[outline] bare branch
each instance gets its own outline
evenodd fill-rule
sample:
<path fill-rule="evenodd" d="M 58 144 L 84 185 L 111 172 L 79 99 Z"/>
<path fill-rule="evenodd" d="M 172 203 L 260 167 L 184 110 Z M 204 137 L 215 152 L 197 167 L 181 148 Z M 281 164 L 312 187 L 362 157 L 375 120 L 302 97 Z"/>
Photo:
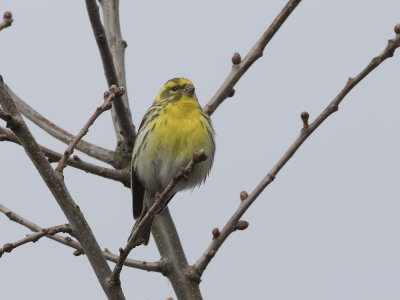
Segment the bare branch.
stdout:
<path fill-rule="evenodd" d="M 170 279 L 176 293 L 183 297 L 188 296 L 188 286 L 192 291 L 192 295 L 195 295 L 190 299 L 201 299 L 199 288 L 193 284 L 193 282 L 184 281 L 184 268 L 188 269 L 188 264 L 174 224 L 167 208 L 165 208 L 162 214 L 155 218 L 152 228 L 153 235 L 161 255 L 166 258 L 171 266 Z M 107 37 L 108 44 L 113 55 L 114 64 L 116 68 L 118 79 L 118 84 L 122 85 L 125 78 L 125 73 L 123 69 L 124 65 L 124 51 L 126 44 L 122 39 L 119 26 L 118 5 L 118 0 L 100 0 L 103 11 L 103 15 L 105 30 Z M 116 159 L 114 166 L 118 166 L 125 167 L 130 161 L 129 150 L 126 156 L 124 149 L 116 148 Z M 133 143 L 136 136 L 132 135 Z M 117 158 L 120 158 L 118 162 Z"/>
<path fill-rule="evenodd" d="M 24 226 L 28 228 L 32 231 L 37 232 L 41 231 L 43 228 L 36 224 L 26 219 L 14 212 L 10 210 L 1 204 L 0 205 L 0 212 L 4 213 L 11 221 L 15 222 Z M 84 252 L 79 243 L 71 238 L 69 237 L 63 237 L 58 235 L 55 235 L 51 236 L 45 236 L 47 237 L 58 242 L 73 248 L 77 250 L 81 253 L 83 254 Z"/>
<path fill-rule="evenodd" d="M 12 142 L 20 145 L 18 138 L 9 130 L 0 126 L 0 141 L 10 141 Z"/>
<path fill-rule="evenodd" d="M 114 64 L 112 54 L 110 50 L 106 34 L 100 19 L 99 9 L 95 0 L 86 0 L 86 5 L 89 17 L 102 60 L 108 85 L 120 85 Z M 118 142 L 118 146 L 122 146 L 125 152 L 131 153 L 133 148 L 134 141 L 136 134 L 131 118 L 131 114 L 128 107 L 124 105 L 121 101 L 116 101 L 114 104 L 116 120 L 114 123 L 119 125 L 115 126 Z"/>
<path fill-rule="evenodd" d="M 46 184 L 66 216 L 72 229 L 72 234 L 80 242 L 97 277 L 105 293 L 109 299 L 125 299 L 120 286 L 115 285 L 110 285 L 107 280 L 111 272 L 110 268 L 103 256 L 100 248 L 90 228 L 78 206 L 73 200 L 63 181 L 62 177 L 58 172 L 54 171 L 31 134 L 22 117 L 19 113 L 15 104 L 9 95 L 3 82 L 3 78 L 0 75 L 0 103 L 5 113 L 10 114 L 12 119 L 7 123 L 9 127 L 18 138 Z"/>
<path fill-rule="evenodd" d="M 149 223 L 151 223 L 155 216 L 161 212 L 165 208 L 168 203 L 170 194 L 174 188 L 182 178 L 186 178 L 192 171 L 195 165 L 207 159 L 204 149 L 200 149 L 195 151 L 192 159 L 189 163 L 185 168 L 180 170 L 177 175 L 173 177 L 171 181 L 161 194 L 157 194 L 154 202 L 147 212 L 143 218 L 142 218 L 136 223 L 130 236 L 127 244 L 124 249 L 120 249 L 120 257 L 116 264 L 112 273 L 110 277 L 110 283 L 116 284 L 120 282 L 120 274 L 124 262 L 127 257 L 132 249 L 137 246 L 143 243 L 143 239 L 141 238 L 143 231 Z"/>
<path fill-rule="evenodd" d="M 102 8 L 104 24 L 104 28 L 107 38 L 108 43 L 112 56 L 118 80 L 119 85 L 126 87 L 125 58 L 125 51 L 127 44 L 122 37 L 119 18 L 119 0 L 101 0 L 99 2 Z M 121 98 L 123 104 L 126 110 L 129 114 L 128 116 L 132 123 L 132 116 L 130 112 L 127 90 L 125 93 Z M 117 118 L 114 106 L 112 109 L 112 117 L 114 122 L 117 135 L 120 135 L 119 125 L 116 119 Z M 130 162 L 130 151 L 125 159 Z M 135 136 L 133 136 L 133 143 L 135 139 Z M 117 140 L 121 141 L 121 137 Z M 135 133 L 135 128 L 132 129 Z"/>
<path fill-rule="evenodd" d="M 214 112 L 219 105 L 228 97 L 234 96 L 232 90 L 235 85 L 255 61 L 263 55 L 263 52 L 266 46 L 285 21 L 301 1 L 302 0 L 290 0 L 285 6 L 262 36 L 256 43 L 243 60 L 240 59 L 240 55 L 236 52 L 232 58 L 233 67 L 230 73 L 222 85 L 213 97 L 204 107 L 204 111 L 210 115 Z"/>
<path fill-rule="evenodd" d="M 89 128 L 100 115 L 105 111 L 111 109 L 112 104 L 111 104 L 113 100 L 120 97 L 124 92 L 124 88 L 112 85 L 109 91 L 104 93 L 104 102 L 102 106 L 98 107 L 94 113 L 86 123 L 80 131 L 77 136 L 72 139 L 64 153 L 64 154 L 55 170 L 63 174 L 63 170 L 66 166 L 66 161 L 70 156 L 73 152 L 76 145 L 81 140 L 83 136 L 87 134 Z"/>
<path fill-rule="evenodd" d="M 59 127 L 47 119 L 31 107 L 20 98 L 6 85 L 7 90 L 9 94 L 17 106 L 19 111 L 26 117 L 35 124 L 54 137 L 59 140 L 67 144 L 69 144 L 71 140 L 74 136 L 70 133 Z M 114 165 L 114 152 L 95 145 L 87 142 L 82 139 L 76 146 L 77 149 L 88 155 L 111 165 Z"/>
<path fill-rule="evenodd" d="M 8 11 L 6 11 L 3 16 L 3 19 L 1 23 L 0 21 L 0 31 L 12 25 L 12 23 L 14 20 L 12 18 L 12 13 Z"/>
<path fill-rule="evenodd" d="M 144 270 L 148 271 L 157 272 L 163 273 L 165 267 L 162 261 L 155 262 L 151 262 L 141 261 L 130 259 L 126 259 L 124 265 L 126 266 Z M 10 220 L 20 224 L 26 227 L 35 232 L 39 232 L 43 230 L 43 228 L 36 224 L 31 222 L 0 204 L 0 212 L 4 213 Z M 65 245 L 75 249 L 74 255 L 79 256 L 77 255 L 85 254 L 80 244 L 76 241 L 69 237 L 64 237 L 56 234 L 54 235 L 46 235 L 46 237 Z M 118 256 L 112 253 L 106 248 L 102 253 L 108 261 L 117 262 Z"/>
<path fill-rule="evenodd" d="M 357 84 L 386 59 L 393 56 L 395 49 L 400 47 L 400 24 L 395 26 L 396 37 L 388 42 L 388 45 L 380 55 L 373 58 L 369 64 L 354 78 L 349 78 L 345 86 L 335 98 L 331 102 L 323 112 L 310 124 L 308 124 L 308 113 L 304 112 L 300 115 L 303 121 L 303 126 L 297 139 L 292 144 L 286 152 L 254 190 L 248 196 L 246 192 L 241 192 L 241 203 L 236 211 L 217 236 L 214 235 L 214 238 L 209 246 L 202 256 L 198 259 L 192 268 L 201 276 L 207 266 L 215 254 L 229 235 L 239 227 L 243 227 L 243 224 L 239 224 L 239 219 L 267 186 L 271 183 L 282 168 L 296 152 L 307 138 L 318 128 L 321 123 L 325 120 L 333 113 L 338 110 L 339 105 L 344 98 Z"/>
<path fill-rule="evenodd" d="M 11 126 L 13 125 L 9 123 L 13 121 L 13 119 L 11 115 L 12 114 L 6 113 L 4 111 L 0 109 L 0 118 L 4 120 L 6 123 L 7 121 L 7 127 Z"/>
<path fill-rule="evenodd" d="M 82 160 L 75 154 L 72 158 L 68 158 L 66 164 L 72 167 L 82 170 L 86 172 L 106 178 L 121 182 L 125 187 L 130 187 L 130 176 L 129 171 L 125 169 L 117 170 L 96 165 Z M 45 147 L 41 146 L 42 151 L 48 158 L 50 162 L 59 162 L 63 155 L 59 153 Z"/>
<path fill-rule="evenodd" d="M 107 168 L 100 166 L 81 160 L 78 156 L 74 155 L 74 156 L 66 161 L 66 164 L 72 167 L 82 170 L 86 172 L 123 183 L 125 187 L 130 187 L 130 176 L 129 172 L 125 169 L 118 170 Z M 21 145 L 18 139 L 11 131 L 0 126 L 0 141 L 10 141 L 15 143 Z M 45 155 L 48 159 L 50 163 L 60 161 L 62 154 L 43 146 L 39 145 L 39 146 Z"/>
<path fill-rule="evenodd" d="M 127 258 L 124 262 L 124 266 L 132 267 L 137 269 L 141 269 L 146 271 L 157 272 L 164 274 L 166 271 L 166 267 L 162 260 L 161 260 L 157 262 L 152 262 L 140 261 Z M 120 256 L 113 254 L 107 249 L 105 249 L 103 253 L 105 255 L 106 259 L 115 263 L 119 260 Z"/>
<path fill-rule="evenodd" d="M 0 258 L 5 252 L 9 253 L 14 249 L 27 243 L 31 242 L 35 243 L 36 242 L 41 238 L 45 236 L 51 236 L 61 232 L 66 233 L 71 233 L 71 229 L 68 224 L 63 224 L 65 225 L 60 225 L 47 228 L 43 228 L 42 230 L 36 233 L 27 235 L 26 237 L 17 241 L 13 243 L 8 243 L 4 244 L 2 248 L 0 248 Z"/>

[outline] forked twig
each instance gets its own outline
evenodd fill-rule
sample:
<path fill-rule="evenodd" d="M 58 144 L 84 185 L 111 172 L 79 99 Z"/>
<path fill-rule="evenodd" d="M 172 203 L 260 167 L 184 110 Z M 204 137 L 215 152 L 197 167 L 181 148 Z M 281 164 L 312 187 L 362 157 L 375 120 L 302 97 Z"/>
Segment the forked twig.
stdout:
<path fill-rule="evenodd" d="M 238 228 L 240 218 L 266 187 L 271 183 L 282 168 L 296 152 L 304 142 L 319 126 L 325 120 L 333 113 L 338 110 L 339 105 L 344 98 L 357 84 L 386 59 L 393 56 L 394 52 L 400 45 L 400 24 L 396 24 L 395 29 L 396 35 L 394 39 L 388 41 L 388 44 L 381 54 L 373 58 L 369 64 L 355 77 L 349 78 L 345 86 L 320 115 L 310 124 L 308 124 L 309 113 L 304 112 L 300 115 L 303 121 L 303 127 L 297 139 L 292 144 L 286 152 L 254 190 L 248 196 L 246 192 L 241 192 L 241 202 L 238 208 L 220 232 L 215 235 L 210 245 L 193 266 L 194 271 L 201 276 L 205 269 L 228 236 Z"/>
<path fill-rule="evenodd" d="M 72 167 L 82 170 L 86 172 L 106 178 L 121 182 L 128 187 L 130 186 L 130 176 L 128 171 L 124 169 L 118 170 L 107 168 L 87 162 L 75 155 L 66 161 L 66 164 Z M 38 145 L 41 149 L 50 162 L 59 162 L 63 155 L 55 151 L 41 145 Z M 0 141 L 9 141 L 21 145 L 18 139 L 11 131 L 0 126 Z"/>
<path fill-rule="evenodd" d="M 144 229 L 153 218 L 164 209 L 169 200 L 169 196 L 172 191 L 181 179 L 187 177 L 192 171 L 195 165 L 207 159 L 207 155 L 203 149 L 195 151 L 192 159 L 189 163 L 184 169 L 180 170 L 176 176 L 174 176 L 168 185 L 161 194 L 157 195 L 154 202 L 145 215 L 134 227 L 133 231 L 129 239 L 127 244 L 124 249 L 120 248 L 120 256 L 118 260 L 110 277 L 110 282 L 113 284 L 117 284 L 121 281 L 119 279 L 121 270 L 125 260 L 129 254 L 132 249 L 139 245 L 143 243 L 143 241 L 140 237 Z"/>
<path fill-rule="evenodd" d="M 18 107 L 19 112 L 39 127 L 55 138 L 67 144 L 68 144 L 74 136 L 70 133 L 56 125 L 30 106 L 18 96 L 6 85 L 5 85 L 8 92 L 10 96 Z M 114 152 L 109 150 L 90 143 L 84 140 L 80 140 L 75 148 L 88 155 L 92 157 L 114 166 Z"/>
<path fill-rule="evenodd" d="M 9 253 L 14 249 L 27 243 L 31 242 L 35 243 L 36 242 L 41 238 L 45 236 L 52 236 L 56 234 L 61 232 L 64 233 L 71 233 L 71 229 L 69 225 L 70 224 L 64 224 L 42 229 L 38 232 L 31 234 L 29 234 L 24 238 L 12 243 L 8 243 L 4 244 L 2 248 L 0 248 L 0 258 L 5 252 Z"/>
<path fill-rule="evenodd" d="M 96 41 L 101 57 L 106 78 L 108 85 L 120 85 L 114 64 L 112 55 L 104 28 L 100 18 L 99 8 L 95 0 L 86 0 L 86 6 L 92 28 Z M 114 102 L 114 108 L 115 116 L 114 123 L 118 124 L 119 129 L 117 133 L 118 140 L 121 140 L 126 146 L 124 150 L 130 153 L 132 150 L 136 134 L 135 129 L 131 120 L 131 114 L 128 107 L 121 101 Z"/>
<path fill-rule="evenodd" d="M 89 128 L 100 115 L 105 111 L 111 109 L 112 101 L 118 97 L 122 96 L 124 92 L 124 88 L 112 85 L 109 91 L 104 92 L 104 102 L 102 106 L 98 107 L 94 113 L 86 123 L 77 135 L 72 139 L 59 162 L 55 170 L 62 173 L 66 166 L 66 162 L 70 156 L 73 152 L 76 145 L 81 140 L 83 136 L 87 134 Z"/>
<path fill-rule="evenodd" d="M 290 15 L 301 1 L 302 0 L 289 0 L 285 6 L 261 37 L 252 48 L 242 61 L 238 53 L 233 54 L 232 61 L 233 65 L 230 73 L 216 93 L 209 102 L 205 105 L 204 110 L 207 114 L 211 115 L 224 100 L 228 97 L 233 96 L 234 92 L 233 88 L 244 74 L 257 59 L 261 57 L 266 46 L 275 34 Z"/>
<path fill-rule="evenodd" d="M 165 271 L 165 267 L 163 261 L 153 262 L 141 261 L 130 259 L 126 259 L 124 263 L 125 266 L 131 267 L 148 271 L 164 273 Z M 22 225 L 26 227 L 35 232 L 39 232 L 43 230 L 43 228 L 36 224 L 26 219 L 2 205 L 0 203 L 0 212 L 4 213 L 10 220 Z M 81 246 L 77 241 L 70 237 L 64 237 L 56 234 L 54 235 L 46 235 L 46 237 L 65 245 L 75 249 L 74 255 L 78 256 L 84 254 L 84 252 Z M 107 260 L 114 262 L 117 262 L 118 256 L 112 253 L 106 248 L 102 253 Z"/>
<path fill-rule="evenodd" d="M 0 77 L 0 104 L 5 113 L 11 115 L 11 121 L 6 123 L 21 143 L 42 178 L 46 184 L 65 215 L 72 229 L 73 236 L 80 242 L 95 273 L 106 295 L 110 299 L 125 299 L 124 295 L 120 286 L 109 286 L 108 280 L 111 270 L 104 257 L 97 241 L 91 229 L 79 207 L 74 201 L 65 185 L 64 181 L 61 175 L 52 168 L 30 132 L 11 97 L 8 93 L 1 76 Z"/>

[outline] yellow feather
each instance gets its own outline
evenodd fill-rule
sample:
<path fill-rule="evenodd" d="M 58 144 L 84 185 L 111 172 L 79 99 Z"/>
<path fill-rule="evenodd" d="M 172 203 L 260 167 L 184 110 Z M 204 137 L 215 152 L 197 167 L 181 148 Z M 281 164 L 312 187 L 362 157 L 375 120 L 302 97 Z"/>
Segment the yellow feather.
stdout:
<path fill-rule="evenodd" d="M 185 156 L 192 156 L 195 149 L 202 148 L 210 143 L 209 139 L 210 139 L 207 127 L 207 123 L 203 115 L 196 98 L 192 97 L 183 96 L 179 101 L 168 103 L 160 113 L 159 117 L 155 121 L 154 133 L 152 135 L 150 143 L 150 148 L 161 148 L 166 150 L 170 154 L 177 153 L 174 155 Z M 207 152 L 210 152 L 210 146 L 208 149 L 203 149 Z M 157 143 L 156 145 L 152 144 L 153 141 Z"/>

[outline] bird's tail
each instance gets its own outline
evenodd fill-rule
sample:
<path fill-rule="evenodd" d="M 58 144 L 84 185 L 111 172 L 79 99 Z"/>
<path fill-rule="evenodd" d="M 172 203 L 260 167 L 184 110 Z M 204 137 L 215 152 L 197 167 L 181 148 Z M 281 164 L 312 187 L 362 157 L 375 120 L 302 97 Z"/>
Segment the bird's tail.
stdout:
<path fill-rule="evenodd" d="M 148 205 L 154 201 L 155 194 L 151 193 L 146 190 L 145 192 L 143 205 L 144 207 L 141 214 L 138 219 L 137 219 L 129 237 L 128 240 L 130 239 L 133 233 L 137 228 L 139 224 L 146 214 L 148 210 Z M 153 217 L 151 217 L 146 224 L 140 231 L 139 235 L 137 236 L 136 241 L 141 238 L 143 238 L 143 244 L 146 245 L 148 244 L 150 238 L 151 228 L 153 221 Z"/>

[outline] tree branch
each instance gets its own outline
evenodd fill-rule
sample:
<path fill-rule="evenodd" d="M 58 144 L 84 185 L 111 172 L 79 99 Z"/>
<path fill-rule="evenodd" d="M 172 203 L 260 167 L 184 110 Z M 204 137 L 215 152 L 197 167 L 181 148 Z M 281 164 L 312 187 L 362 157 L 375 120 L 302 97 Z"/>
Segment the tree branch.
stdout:
<path fill-rule="evenodd" d="M 130 259 L 126 259 L 124 265 L 126 266 L 144 270 L 148 271 L 164 273 L 164 265 L 162 261 L 155 262 L 151 262 L 141 261 Z M 0 204 L 0 212 L 4 213 L 10 220 L 20 224 L 26 227 L 35 232 L 39 232 L 44 229 L 36 224 L 31 222 Z M 69 237 L 64 237 L 56 234 L 54 235 L 46 235 L 46 237 L 65 245 L 75 249 L 74 255 L 78 256 L 85 253 L 84 252 L 80 244 L 76 241 Z M 118 256 L 113 254 L 107 249 L 102 252 L 106 259 L 113 262 L 117 262 Z"/>
<path fill-rule="evenodd" d="M 201 276 L 207 266 L 210 262 L 212 258 L 230 234 L 238 228 L 240 218 L 266 187 L 271 183 L 282 168 L 296 152 L 304 142 L 321 124 L 325 120 L 333 113 L 338 110 L 339 105 L 344 98 L 357 84 L 386 59 L 393 56 L 395 49 L 400 47 L 400 24 L 396 24 L 395 29 L 396 34 L 395 38 L 389 41 L 387 46 L 381 54 L 373 58 L 369 64 L 354 78 L 349 78 L 345 86 L 335 98 L 331 102 L 323 112 L 310 124 L 308 124 L 309 115 L 305 111 L 300 115 L 303 122 L 303 127 L 297 139 L 292 144 L 282 157 L 273 167 L 263 180 L 259 184 L 248 196 L 246 192 L 241 192 L 241 202 L 238 208 L 219 234 L 215 235 L 211 243 L 205 252 L 196 262 L 193 267 Z"/>
<path fill-rule="evenodd" d="M 6 85 L 5 85 L 9 94 L 17 106 L 19 111 L 26 117 L 35 124 L 54 137 L 59 140 L 67 144 L 69 144 L 71 140 L 74 136 L 70 133 L 59 127 L 47 119 L 31 107 L 20 98 Z M 111 165 L 114 165 L 114 152 L 95 145 L 87 142 L 82 139 L 76 146 L 77 149 L 88 155 Z"/>
<path fill-rule="evenodd" d="M 125 187 L 130 187 L 130 177 L 129 172 L 125 169 L 118 170 L 107 168 L 90 163 L 82 160 L 76 155 L 66 161 L 66 164 L 72 167 L 82 170 L 86 172 L 123 183 Z M 18 139 L 11 131 L 0 126 L 0 141 L 10 141 L 19 145 L 21 145 Z M 63 155 L 46 147 L 39 145 L 39 146 L 45 155 L 48 159 L 50 163 L 59 161 Z"/>
<path fill-rule="evenodd" d="M 0 248 L 0 258 L 5 252 L 9 253 L 14 249 L 27 243 L 31 242 L 35 243 L 36 242 L 41 238 L 45 236 L 50 236 L 55 235 L 55 234 L 60 232 L 67 233 L 71 233 L 71 229 L 68 224 L 63 224 L 65 225 L 60 225 L 47 228 L 44 228 L 40 231 L 36 233 L 27 235 L 26 237 L 17 241 L 13 243 L 8 243 L 4 244 L 2 248 Z"/>
<path fill-rule="evenodd" d="M 137 269 L 141 269 L 146 271 L 157 272 L 164 274 L 166 271 L 166 267 L 162 260 L 155 262 L 140 261 L 127 258 L 124 262 L 124 266 L 132 267 Z M 105 255 L 106 259 L 115 263 L 120 259 L 120 256 L 113 254 L 107 249 L 105 249 L 103 253 Z"/>
<path fill-rule="evenodd" d="M 170 274 L 169 278 L 179 299 L 202 299 L 198 285 L 200 278 L 199 274 L 189 267 L 178 235 L 174 224 L 168 210 L 167 206 L 162 213 L 155 218 L 152 227 L 152 233 L 162 257 L 166 259 L 172 270 Z M 250 59 L 256 52 L 255 48 L 258 46 L 263 50 L 268 42 L 297 5 L 301 1 L 297 1 L 289 1 L 282 12 L 259 41 L 256 44 L 245 59 L 243 63 L 238 62 L 237 57 L 232 60 L 236 64 L 227 79 L 215 95 L 205 107 L 204 110 L 211 115 L 223 100 L 228 96 L 233 96 L 233 87 L 244 73 L 257 58 Z M 180 282 L 185 282 L 184 286 Z"/>
<path fill-rule="evenodd" d="M 121 287 L 116 285 L 110 285 L 107 280 L 111 272 L 110 268 L 103 256 L 100 248 L 90 228 L 78 206 L 73 200 L 63 181 L 62 177 L 58 172 L 54 171 L 34 139 L 18 111 L 16 106 L 9 95 L 3 82 L 3 78 L 0 76 L 0 103 L 4 111 L 11 116 L 11 120 L 6 122 L 9 127 L 18 138 L 46 184 L 66 216 L 72 229 L 72 235 L 77 238 L 86 254 L 91 265 L 105 293 L 109 299 L 125 299 Z"/>
<path fill-rule="evenodd" d="M 168 260 L 172 267 L 177 276 L 170 279 L 178 296 L 183 293 L 179 291 L 181 283 L 178 280 L 182 278 L 179 273 L 175 272 L 179 267 L 186 267 L 187 269 L 188 264 L 174 224 L 167 208 L 165 208 L 162 214 L 155 218 L 152 228 L 153 235 L 161 255 Z M 106 34 L 109 46 L 113 55 L 114 64 L 116 67 L 119 84 L 124 84 L 120 81 L 125 79 L 125 74 L 124 70 L 118 68 L 124 68 L 124 52 L 126 44 L 122 39 L 120 32 L 119 23 L 118 7 L 119 5 L 118 0 L 100 0 L 103 11 L 103 16 Z M 130 164 L 130 155 L 124 154 L 124 148 L 120 152 L 117 146 L 115 160 L 115 166 L 119 166 L 123 167 Z M 192 290 L 194 295 L 193 299 L 201 299 L 200 292 L 198 286 L 194 286 Z M 189 287 L 193 282 L 188 283 Z M 132 136 L 134 142 L 135 135 Z"/>
<path fill-rule="evenodd" d="M 189 267 L 174 224 L 170 215 L 167 206 L 162 213 L 153 221 L 152 232 L 162 257 L 167 258 L 173 270 L 171 274 L 170 280 L 173 285 L 178 298 L 187 296 L 192 292 L 193 299 L 201 299 L 201 295 L 197 285 L 200 281 L 200 276 L 196 271 Z M 234 65 L 231 72 L 223 84 L 211 100 L 207 104 L 204 108 L 205 112 L 211 115 L 223 101 L 227 96 L 233 96 L 234 92 L 233 87 L 252 64 L 261 56 L 263 51 L 267 44 L 287 18 L 300 2 L 302 0 L 291 0 L 286 5 L 282 11 L 263 35 L 257 43 L 256 43 L 243 61 L 235 55 L 232 59 Z M 184 290 L 180 290 L 179 281 L 183 277 L 188 284 L 189 288 Z"/>
<path fill-rule="evenodd" d="M 0 31 L 12 25 L 12 23 L 14 20 L 12 18 L 12 13 L 8 11 L 6 11 L 3 16 L 3 19 L 1 23 L 0 21 Z"/>
<path fill-rule="evenodd" d="M 110 49 L 115 67 L 119 85 L 126 87 L 125 56 L 125 51 L 127 44 L 122 37 L 119 18 L 119 0 L 100 0 L 99 2 L 102 8 L 104 24 L 104 29 L 107 37 L 108 45 Z M 126 153 L 117 147 L 116 152 L 121 155 L 115 159 L 117 160 L 116 165 L 123 167 L 129 166 L 131 157 L 130 150 Z M 130 112 L 127 90 L 121 98 L 123 104 L 127 112 L 133 126 L 132 120 L 132 116 Z M 112 112 L 112 116 L 117 134 L 118 135 L 120 131 L 118 127 L 117 116 L 113 106 Z M 135 134 L 132 138 L 133 138 L 133 144 L 136 137 Z M 133 127 L 133 132 L 135 133 L 135 127 Z"/>
<path fill-rule="evenodd" d="M 20 143 L 17 137 L 9 130 L 0 126 L 0 141 L 10 141 L 19 145 L 20 145 Z M 2 111 L 1 109 L 0 111 Z"/>
<path fill-rule="evenodd" d="M 144 242 L 141 236 L 143 231 L 149 223 L 151 223 L 155 216 L 161 213 L 164 214 L 163 209 L 167 206 L 171 193 L 180 180 L 187 177 L 192 172 L 195 165 L 207 159 L 207 156 L 203 149 L 194 151 L 193 158 L 186 167 L 178 172 L 161 194 L 157 194 L 154 202 L 145 215 L 136 223 L 130 236 L 127 244 L 124 249 L 120 249 L 120 256 L 110 277 L 110 282 L 117 285 L 120 281 L 120 275 L 124 261 L 128 256 L 131 250 Z M 176 259 L 172 255 L 166 256 L 160 248 L 160 253 L 168 265 L 163 274 L 169 278 L 173 286 L 178 299 L 202 299 L 198 285 L 200 282 L 195 282 L 191 276 L 186 271 L 190 269 L 182 250 L 182 256 Z M 169 240 L 180 242 L 178 237 L 173 237 Z M 175 256 L 180 252 L 178 248 L 174 248 Z M 173 262 L 168 260 L 173 260 Z"/>
<path fill-rule="evenodd" d="M 70 142 L 62 157 L 59 162 L 58 167 L 57 165 L 56 171 L 63 173 L 63 170 L 66 166 L 66 161 L 70 156 L 73 152 L 76 145 L 81 140 L 83 136 L 87 134 L 89 128 L 100 115 L 105 111 L 110 109 L 112 105 L 113 100 L 122 96 L 124 92 L 124 88 L 112 85 L 109 90 L 104 93 L 104 102 L 102 106 L 98 107 L 94 113 L 86 123 L 80 131 L 77 136 L 74 137 Z"/>
<path fill-rule="evenodd" d="M 168 185 L 161 194 L 157 194 L 154 202 L 144 216 L 136 223 L 130 236 L 127 244 L 124 249 L 120 249 L 120 256 L 110 277 L 110 282 L 113 284 L 120 284 L 120 275 L 124 262 L 132 249 L 143 243 L 143 239 L 141 238 L 143 231 L 149 223 L 151 223 L 155 216 L 159 214 L 167 205 L 170 198 L 171 193 L 180 180 L 187 177 L 192 171 L 195 165 L 207 159 L 204 149 L 200 149 L 195 151 L 192 159 L 186 167 L 178 172 L 172 179 Z"/>
<path fill-rule="evenodd" d="M 76 155 L 66 161 L 66 164 L 70 166 L 101 177 L 121 182 L 125 187 L 130 187 L 130 176 L 129 171 L 125 169 L 117 170 L 96 165 L 82 160 Z M 47 158 L 48 157 L 50 162 L 57 162 L 61 159 L 62 155 L 50 149 L 40 146 Z"/>
<path fill-rule="evenodd" d="M 17 223 L 22 225 L 28 228 L 32 231 L 37 232 L 41 231 L 43 228 L 36 224 L 26 219 L 14 212 L 10 210 L 1 204 L 0 205 L 0 212 L 4 213 L 8 218 L 10 220 Z M 63 237 L 58 235 L 54 235 L 52 236 L 46 236 L 46 237 L 73 248 L 79 251 L 80 254 L 83 254 L 84 252 L 79 243 L 71 238 L 69 237 Z"/>
<path fill-rule="evenodd" d="M 119 86 L 120 84 L 113 61 L 113 57 L 109 47 L 109 45 L 107 37 L 100 19 L 99 9 L 95 0 L 86 0 L 86 5 L 89 17 L 102 60 L 108 86 L 115 85 Z M 128 105 L 120 101 L 116 101 L 113 106 L 115 114 L 114 124 L 117 136 L 118 143 L 117 148 L 122 147 L 121 152 L 127 152 L 129 156 L 132 151 L 135 137 L 136 135 Z M 128 166 L 130 161 L 128 156 L 128 160 L 124 160 L 124 167 Z M 117 9 L 115 6 L 113 9 Z"/>
<path fill-rule="evenodd" d="M 211 115 L 216 109 L 227 97 L 232 96 L 234 92 L 233 87 L 256 60 L 261 57 L 266 46 L 285 21 L 301 1 L 302 0 L 289 0 L 285 6 L 262 36 L 256 43 L 243 60 L 242 61 L 239 54 L 236 52 L 232 58 L 233 65 L 230 73 L 222 85 L 209 102 L 205 105 L 204 110 L 207 114 Z"/>

